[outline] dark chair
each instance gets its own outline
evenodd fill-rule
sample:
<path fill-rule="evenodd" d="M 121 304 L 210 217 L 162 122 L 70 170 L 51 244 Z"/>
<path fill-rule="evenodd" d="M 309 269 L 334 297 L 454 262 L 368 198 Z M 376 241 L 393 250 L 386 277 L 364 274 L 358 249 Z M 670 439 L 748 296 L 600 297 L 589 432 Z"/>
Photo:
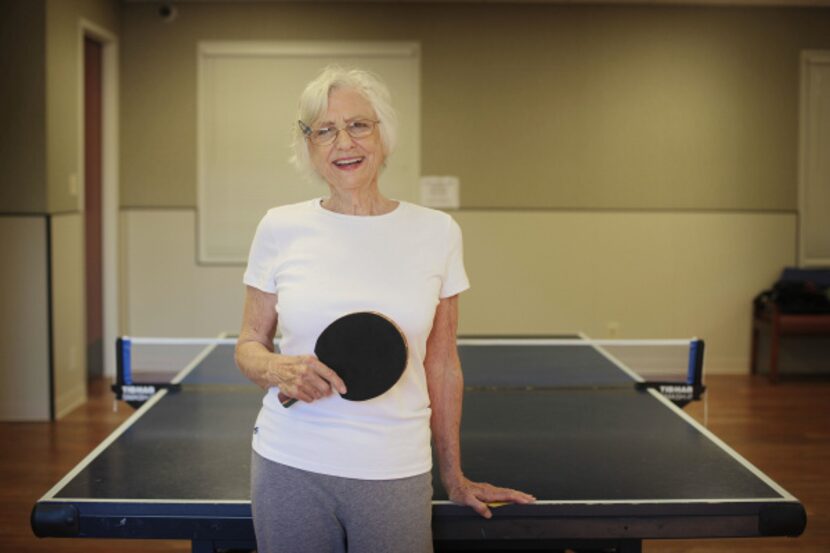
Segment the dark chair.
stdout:
<path fill-rule="evenodd" d="M 759 332 L 765 328 L 769 328 L 770 343 L 769 378 L 771 382 L 777 382 L 779 378 L 778 356 L 781 336 L 796 335 L 823 335 L 830 336 L 830 314 L 802 314 L 782 313 L 776 303 L 771 302 L 763 306 L 756 305 L 753 310 L 751 349 L 751 373 L 757 373 L 757 353 Z"/>
<path fill-rule="evenodd" d="M 754 375 L 757 371 L 759 333 L 765 328 L 769 328 L 770 346 L 769 378 L 773 383 L 779 379 L 778 357 L 781 337 L 795 335 L 830 335 L 830 302 L 826 292 L 830 286 L 830 269 L 808 269 L 789 267 L 783 270 L 773 289 L 762 292 L 753 303 L 753 312 L 751 346 L 751 371 Z"/>

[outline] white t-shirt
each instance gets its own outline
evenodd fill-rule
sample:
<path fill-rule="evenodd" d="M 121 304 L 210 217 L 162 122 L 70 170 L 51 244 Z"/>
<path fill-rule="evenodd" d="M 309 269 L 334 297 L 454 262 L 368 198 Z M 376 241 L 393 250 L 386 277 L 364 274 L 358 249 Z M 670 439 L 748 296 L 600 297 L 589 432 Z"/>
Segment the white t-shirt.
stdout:
<path fill-rule="evenodd" d="M 269 293 L 276 293 L 281 353 L 292 355 L 312 354 L 318 336 L 329 323 L 346 314 L 359 311 L 377 311 L 391 318 L 405 334 L 410 351 L 407 366 L 400 380 L 387 393 L 370 400 L 358 402 L 344 400 L 336 393 L 311 403 L 298 402 L 286 410 L 279 404 L 277 387 L 268 390 L 254 430 L 253 449 L 263 457 L 304 470 L 343 477 L 367 479 L 394 479 L 425 473 L 431 469 L 430 428 L 430 405 L 423 361 L 438 299 L 453 296 L 470 287 L 463 264 L 461 230 L 448 214 L 401 201 L 392 212 L 376 216 L 351 216 L 325 210 L 318 199 L 270 209 L 259 224 L 251 248 L 243 283 Z"/>

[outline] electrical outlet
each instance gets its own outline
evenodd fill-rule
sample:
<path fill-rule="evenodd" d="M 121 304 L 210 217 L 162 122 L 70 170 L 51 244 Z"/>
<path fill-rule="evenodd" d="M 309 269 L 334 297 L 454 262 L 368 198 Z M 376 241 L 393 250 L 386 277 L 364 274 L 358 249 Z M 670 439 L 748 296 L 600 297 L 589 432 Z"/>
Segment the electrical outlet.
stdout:
<path fill-rule="evenodd" d="M 614 338 L 618 337 L 620 329 L 620 325 L 617 321 L 612 321 L 607 323 L 606 327 L 607 333 L 609 338 Z"/>

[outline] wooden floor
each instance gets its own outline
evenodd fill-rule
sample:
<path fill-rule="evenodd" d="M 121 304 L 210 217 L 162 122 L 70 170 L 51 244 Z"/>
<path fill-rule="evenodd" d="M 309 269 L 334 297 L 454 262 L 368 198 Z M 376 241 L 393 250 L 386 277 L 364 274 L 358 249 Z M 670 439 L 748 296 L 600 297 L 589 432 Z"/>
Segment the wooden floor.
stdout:
<path fill-rule="evenodd" d="M 745 540 L 646 542 L 644 549 L 648 553 L 666 552 L 830 552 L 830 380 L 791 380 L 772 386 L 759 376 L 708 376 L 708 420 L 710 429 L 801 500 L 808 510 L 808 527 L 803 537 Z M 115 551 L 126 553 L 145 551 L 160 552 L 189 551 L 189 543 L 153 541 L 145 542 L 34 538 L 29 527 L 29 514 L 34 502 L 130 414 L 131 409 L 123 405 L 114 414 L 112 400 L 104 382 L 98 381 L 90 384 L 90 401 L 57 423 L 0 423 L 0 551 L 63 552 L 92 552 Z M 701 401 L 686 408 L 694 417 L 702 420 L 705 405 Z"/>

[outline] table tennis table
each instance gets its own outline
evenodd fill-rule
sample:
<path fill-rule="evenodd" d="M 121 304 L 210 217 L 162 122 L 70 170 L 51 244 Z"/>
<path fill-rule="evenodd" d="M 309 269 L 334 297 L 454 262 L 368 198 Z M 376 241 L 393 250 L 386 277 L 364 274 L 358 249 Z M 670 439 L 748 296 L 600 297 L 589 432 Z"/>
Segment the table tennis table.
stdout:
<path fill-rule="evenodd" d="M 497 507 L 491 520 L 480 518 L 471 509 L 450 503 L 438 479 L 434 479 L 433 532 L 436 551 L 597 550 L 639 552 L 643 540 L 656 539 L 797 536 L 805 529 L 806 513 L 800 502 L 656 390 L 639 385 L 641 378 L 597 345 L 561 346 L 546 338 L 459 339 L 465 386 L 461 440 L 463 469 L 469 478 L 527 491 L 539 499 L 534 504 Z M 179 376 L 176 388 L 160 389 L 98 447 L 37 502 L 31 516 L 33 532 L 42 537 L 59 537 L 191 540 L 193 552 L 255 548 L 249 493 L 250 437 L 263 392 L 243 378 L 234 365 L 232 344 L 208 346 Z"/>

